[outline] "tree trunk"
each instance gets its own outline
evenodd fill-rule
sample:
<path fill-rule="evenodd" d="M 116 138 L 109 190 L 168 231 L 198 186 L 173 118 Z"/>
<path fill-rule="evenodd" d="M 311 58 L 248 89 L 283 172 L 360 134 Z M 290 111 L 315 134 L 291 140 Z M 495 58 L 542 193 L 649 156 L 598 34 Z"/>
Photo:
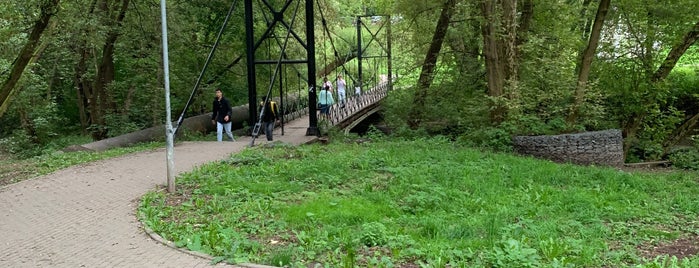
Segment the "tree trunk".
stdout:
<path fill-rule="evenodd" d="M 699 122 L 699 112 L 688 119 L 681 125 L 675 129 L 671 135 L 663 141 L 663 156 L 667 155 L 674 146 L 678 144 L 678 143 L 695 129 Z"/>
<path fill-rule="evenodd" d="M 681 42 L 674 46 L 658 69 L 653 75 L 650 82 L 657 82 L 665 79 L 669 74 L 681 57 L 686 52 L 688 48 L 699 40 L 699 21 L 694 26 L 683 38 Z M 674 146 L 699 123 L 699 114 L 696 114 L 687 120 L 674 131 L 663 143 L 663 155 L 667 154 L 673 146 Z"/>
<path fill-rule="evenodd" d="M 35 144 L 40 144 L 40 141 L 37 135 L 36 129 L 26 110 L 23 108 L 19 108 L 18 111 L 20 122 L 22 129 L 24 129 L 28 137 L 30 137 L 31 142 Z"/>
<path fill-rule="evenodd" d="M 573 31 L 580 31 L 581 35 L 581 40 L 585 41 L 589 39 L 591 19 L 589 19 L 587 14 L 590 6 L 591 0 L 583 0 L 582 7 L 580 10 L 580 18 L 579 23 L 575 28 L 574 26 Z"/>
<path fill-rule="evenodd" d="M 502 0 L 503 20 L 506 31 L 503 43 L 505 53 L 504 62 L 506 68 L 505 74 L 506 80 L 511 83 L 516 82 L 518 75 L 517 65 L 518 51 L 516 46 L 517 40 L 517 0 Z"/>
<path fill-rule="evenodd" d="M 95 151 L 99 152 L 114 148 L 124 147 L 139 143 L 158 140 L 162 140 L 164 131 L 163 125 L 156 125 L 156 126 L 138 131 L 81 145 L 75 145 L 64 148 L 63 151 Z M 196 132 L 205 133 L 216 130 L 216 126 L 211 123 L 211 113 L 200 115 L 185 119 L 181 127 L 191 132 Z M 242 129 L 243 120 L 248 118 L 247 105 L 243 109 L 235 109 L 239 107 L 234 107 L 232 122 L 233 124 L 232 129 Z M 185 133 L 183 130 L 177 134 Z"/>
<path fill-rule="evenodd" d="M 476 20 L 469 20 L 463 29 L 451 32 L 448 36 L 448 44 L 455 55 L 454 58 L 459 72 L 459 76 L 468 79 L 482 76 L 482 64 L 479 59 L 481 54 L 480 37 L 478 33 L 480 29 L 480 23 Z M 464 81 L 464 82 L 473 84 L 478 83 L 478 81 Z M 478 14 L 471 14 L 471 16 L 475 16 Z"/>
<path fill-rule="evenodd" d="M 667 77 L 681 57 L 686 53 L 687 49 L 699 40 L 699 21 L 683 37 L 681 41 L 674 45 L 663 62 L 650 78 L 650 82 L 653 84 L 663 81 Z M 642 124 L 642 122 L 646 115 L 644 111 L 638 114 L 632 115 L 632 119 L 630 123 L 624 126 L 624 154 L 627 155 L 632 143 L 635 141 L 635 136 Z M 673 143 L 672 139 L 663 144 L 664 150 L 667 150 L 677 142 Z"/>
<path fill-rule="evenodd" d="M 532 0 L 523 0 L 521 14 L 519 25 L 517 31 L 517 37 L 516 46 L 518 50 L 520 45 L 524 44 L 528 39 L 528 33 L 534 13 L 534 4 Z"/>
<path fill-rule="evenodd" d="M 574 96 L 574 102 L 571 107 L 571 111 L 566 121 L 569 127 L 576 123 L 580 107 L 583 103 L 591 69 L 592 62 L 595 56 L 596 51 L 600 38 L 602 29 L 611 0 L 601 0 L 599 4 L 587 47 L 585 49 L 580 58 L 577 83 Z"/>
<path fill-rule="evenodd" d="M 129 0 L 116 1 L 110 4 L 108 0 L 104 0 L 100 5 L 101 11 L 108 13 L 113 10 L 117 10 L 116 17 L 106 16 L 108 20 L 106 23 L 110 28 L 105 41 L 102 51 L 102 57 L 97 69 L 96 77 L 94 81 L 94 92 L 92 101 L 95 102 L 94 114 L 90 114 L 94 127 L 91 132 L 93 139 L 98 140 L 106 138 L 108 135 L 105 116 L 110 113 L 114 113 L 116 109 L 114 103 L 110 101 L 109 91 L 107 89 L 114 79 L 114 46 L 119 35 L 119 29 L 124 19 L 129 4 Z"/>
<path fill-rule="evenodd" d="M 79 49 L 80 58 L 77 63 L 75 67 L 74 81 L 75 85 L 77 99 L 77 103 L 80 115 L 81 126 L 84 134 L 88 134 L 86 132 L 91 123 L 88 114 L 88 108 L 91 107 L 90 100 L 89 96 L 91 91 L 90 83 L 86 81 L 87 63 L 86 63 L 90 55 L 86 47 L 86 43 L 84 43 Z"/>
<path fill-rule="evenodd" d="M 504 81 L 505 81 L 499 53 L 499 46 L 496 36 L 497 34 L 495 28 L 495 8 L 490 0 L 484 0 L 481 4 L 481 8 L 484 19 L 482 27 L 483 43 L 484 41 L 483 52 L 485 60 L 488 94 L 490 97 L 500 98 L 504 93 Z M 506 107 L 496 101 L 493 105 L 490 114 L 491 123 L 498 124 L 505 120 Z"/>
<path fill-rule="evenodd" d="M 431 43 L 424 60 L 418 82 L 417 89 L 414 96 L 413 107 L 410 113 L 408 124 L 411 128 L 415 129 L 419 127 L 424 115 L 425 104 L 427 96 L 428 90 L 434 78 L 434 72 L 439 54 L 449 26 L 449 23 L 454 12 L 456 0 L 445 0 L 435 30 Z"/>
<path fill-rule="evenodd" d="M 590 4 L 591 0 L 584 0 L 582 4 L 582 8 L 580 10 L 580 19 L 579 24 L 573 27 L 572 30 L 574 32 L 580 32 L 580 42 L 589 42 L 590 38 L 590 26 L 594 20 L 594 18 L 591 18 L 587 15 L 590 8 Z M 575 64 L 575 73 L 578 74 L 580 73 L 580 65 L 582 65 L 582 55 L 585 54 L 585 47 L 581 46 L 578 52 L 578 60 Z"/>
<path fill-rule="evenodd" d="M 74 68 L 74 80 L 76 92 L 76 102 L 78 107 L 82 133 L 84 134 L 88 134 L 88 128 L 92 125 L 90 114 L 92 114 L 94 101 L 91 101 L 92 91 L 91 81 L 87 77 L 88 66 L 86 62 L 94 56 L 90 52 L 87 40 L 81 40 L 74 48 L 76 54 L 81 56 L 80 57 Z M 93 0 L 90 5 L 88 15 L 92 17 L 98 0 Z M 88 36 L 89 34 L 86 27 L 79 32 L 84 36 Z"/>
<path fill-rule="evenodd" d="M 503 0 L 501 4 L 503 12 L 502 17 L 505 28 L 505 32 L 503 40 L 501 42 L 504 57 L 500 57 L 503 61 L 501 63 L 504 68 L 505 90 L 504 94 L 510 102 L 519 102 L 521 98 L 520 98 L 518 82 L 519 80 L 519 63 L 520 53 L 518 45 L 519 40 L 518 21 L 518 0 Z M 508 109 L 507 113 L 514 112 L 520 112 L 517 110 L 512 110 Z M 521 105 L 516 104 L 511 107 L 521 107 Z"/>
<path fill-rule="evenodd" d="M 686 33 L 681 42 L 680 42 L 673 47 L 663 62 L 658 69 L 653 75 L 650 82 L 657 82 L 665 79 L 669 74 L 679 60 L 684 54 L 699 38 L 699 22 L 697 22 L 692 29 L 687 33 Z"/>
<path fill-rule="evenodd" d="M 26 67 L 33 56 L 42 34 L 49 24 L 50 18 L 54 15 L 57 10 L 57 7 L 60 1 L 58 0 L 52 0 L 48 1 L 42 1 L 41 12 L 37 21 L 35 21 L 32 31 L 29 35 L 28 39 L 17 58 L 15 59 L 9 76 L 2 85 L 0 89 L 0 117 L 2 116 L 9 106 L 10 97 L 14 91 L 16 83 L 19 81 Z"/>

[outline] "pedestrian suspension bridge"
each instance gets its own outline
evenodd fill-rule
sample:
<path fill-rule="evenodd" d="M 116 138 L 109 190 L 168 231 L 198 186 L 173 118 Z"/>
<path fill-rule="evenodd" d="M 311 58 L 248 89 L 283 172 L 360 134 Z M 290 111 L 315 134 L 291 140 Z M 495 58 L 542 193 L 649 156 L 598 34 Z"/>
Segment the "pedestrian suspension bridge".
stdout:
<path fill-rule="evenodd" d="M 319 119 L 347 131 L 380 109 L 380 103 L 393 87 L 394 76 L 391 60 L 391 15 L 355 15 L 347 25 L 356 29 L 356 35 L 350 38 L 338 34 L 338 22 L 329 23 L 325 17 L 327 5 L 324 0 L 241 0 L 233 0 L 230 8 L 192 91 L 190 97 L 177 122 L 175 130 L 180 127 L 196 93 L 201 91 L 202 80 L 230 21 L 242 15 L 245 23 L 245 56 L 248 103 L 247 125 L 254 140 L 258 133 L 264 112 L 262 100 L 275 100 L 283 115 L 280 126 L 284 135 L 284 122 L 308 118 L 307 136 L 319 135 L 318 93 L 324 84 L 317 81 L 327 79 L 332 86 L 332 93 L 335 103 L 329 107 L 329 115 Z M 339 101 L 337 82 L 339 75 L 348 78 L 343 100 Z M 232 63 L 242 62 L 242 55 Z M 315 22 L 320 17 L 320 24 Z"/>

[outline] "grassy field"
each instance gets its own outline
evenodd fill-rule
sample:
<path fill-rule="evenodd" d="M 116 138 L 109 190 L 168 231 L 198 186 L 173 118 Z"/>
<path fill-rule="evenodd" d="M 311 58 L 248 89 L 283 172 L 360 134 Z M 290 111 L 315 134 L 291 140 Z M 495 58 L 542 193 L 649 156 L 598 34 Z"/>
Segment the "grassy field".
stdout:
<path fill-rule="evenodd" d="M 684 172 L 636 173 L 609 168 L 583 167 L 469 149 L 440 138 L 422 140 L 376 140 L 360 143 L 349 140 L 297 147 L 283 146 L 249 149 L 225 161 L 209 164 L 178 178 L 179 192 L 171 195 L 160 192 L 152 192 L 143 197 L 139 210 L 140 217 L 147 226 L 179 246 L 216 256 L 214 261 L 249 262 L 288 267 L 699 267 L 699 257 L 662 255 L 678 241 L 697 241 L 699 207 L 697 173 Z M 695 253 L 688 243 L 683 254 Z"/>

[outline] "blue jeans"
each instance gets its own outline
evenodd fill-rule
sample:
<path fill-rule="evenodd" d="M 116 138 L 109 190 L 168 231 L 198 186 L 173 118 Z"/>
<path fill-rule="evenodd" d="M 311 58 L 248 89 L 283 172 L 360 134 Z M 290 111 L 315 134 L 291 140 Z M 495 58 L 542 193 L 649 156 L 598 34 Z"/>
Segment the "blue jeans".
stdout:
<path fill-rule="evenodd" d="M 323 114 L 328 115 L 329 113 L 330 105 L 324 104 L 320 104 L 320 113 Z"/>
<path fill-rule="evenodd" d="M 272 141 L 273 139 L 273 130 L 275 125 L 275 121 L 270 121 L 272 122 L 264 122 L 264 126 L 266 137 L 268 141 Z"/>
<path fill-rule="evenodd" d="M 221 142 L 222 140 L 222 133 L 224 129 L 227 135 L 231 141 L 235 141 L 234 137 L 231 131 L 231 127 L 232 123 L 231 122 L 223 123 L 217 122 L 217 141 Z"/>
<path fill-rule="evenodd" d="M 338 90 L 338 102 L 342 108 L 343 106 L 344 108 L 346 98 L 346 94 L 344 90 Z"/>

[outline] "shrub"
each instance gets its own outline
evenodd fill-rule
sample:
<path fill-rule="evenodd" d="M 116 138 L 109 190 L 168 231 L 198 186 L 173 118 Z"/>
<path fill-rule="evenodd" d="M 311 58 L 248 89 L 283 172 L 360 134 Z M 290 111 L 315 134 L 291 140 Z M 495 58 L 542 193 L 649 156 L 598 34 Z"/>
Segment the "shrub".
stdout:
<path fill-rule="evenodd" d="M 536 249 L 530 248 L 525 244 L 518 240 L 512 239 L 511 238 L 500 242 L 494 247 L 492 252 L 490 252 L 489 257 L 493 267 L 538 267 L 540 258 L 537 253 Z"/>
<path fill-rule="evenodd" d="M 360 236 L 361 243 L 367 246 L 381 246 L 386 244 L 388 240 L 387 229 L 382 223 L 376 222 L 369 222 L 371 223 L 366 223 L 362 225 L 361 229 L 361 238 Z"/>
<path fill-rule="evenodd" d="M 699 170 L 699 148 L 690 148 L 676 151 L 669 155 L 669 160 L 671 161 L 672 165 L 678 168 L 693 170 Z"/>
<path fill-rule="evenodd" d="M 34 142 L 30 136 L 25 131 L 20 129 L 13 132 L 11 136 L 0 140 L 0 149 L 13 155 L 21 159 L 24 159 L 39 155 L 40 155 L 42 151 L 40 146 Z"/>

